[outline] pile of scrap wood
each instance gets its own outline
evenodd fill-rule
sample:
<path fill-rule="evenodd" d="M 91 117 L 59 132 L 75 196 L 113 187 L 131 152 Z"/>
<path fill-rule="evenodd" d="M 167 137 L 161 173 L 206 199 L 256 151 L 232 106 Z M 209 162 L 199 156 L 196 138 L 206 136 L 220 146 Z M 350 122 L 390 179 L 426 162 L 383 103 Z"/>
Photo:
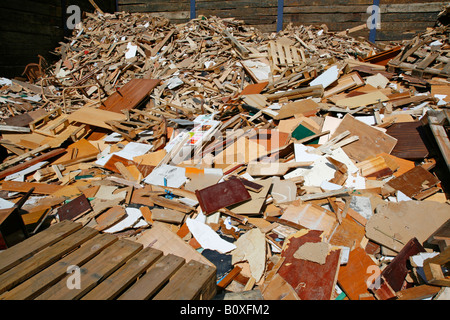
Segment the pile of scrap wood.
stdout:
<path fill-rule="evenodd" d="M 449 167 L 448 108 L 450 83 L 447 79 L 448 41 L 446 26 L 430 30 L 407 43 L 375 44 L 352 38 L 350 32 L 330 33 L 326 27 L 290 26 L 276 34 L 263 34 L 238 20 L 202 17 L 175 26 L 164 18 L 120 12 L 113 14 L 88 14 L 69 39 L 54 51 L 61 57 L 55 64 L 41 68 L 41 76 L 24 79 L 0 79 L 1 133 L 0 195 L 2 216 L 19 212 L 28 233 L 34 234 L 59 221 L 70 220 L 185 258 L 211 263 L 217 268 L 218 299 L 317 300 L 344 299 L 448 299 L 448 273 L 444 266 L 449 262 L 449 235 L 448 171 Z"/>

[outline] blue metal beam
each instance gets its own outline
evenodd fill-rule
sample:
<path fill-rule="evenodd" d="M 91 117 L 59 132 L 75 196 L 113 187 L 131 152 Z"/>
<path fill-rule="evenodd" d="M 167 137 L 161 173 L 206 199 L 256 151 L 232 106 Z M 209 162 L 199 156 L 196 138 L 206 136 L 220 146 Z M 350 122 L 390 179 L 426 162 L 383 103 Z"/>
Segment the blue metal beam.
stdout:
<path fill-rule="evenodd" d="M 373 43 L 375 43 L 376 39 L 376 35 L 377 31 L 376 26 L 375 28 L 376 23 L 372 23 L 373 28 L 370 29 L 369 41 Z M 375 6 L 379 7 L 380 5 L 380 0 L 374 0 L 373 2 L 373 6 Z M 375 11 L 372 11 L 372 17 L 375 13 Z"/>
<path fill-rule="evenodd" d="M 277 17 L 277 32 L 281 31 L 283 28 L 283 14 L 284 4 L 284 0 L 278 0 Z"/>
<path fill-rule="evenodd" d="M 194 0 L 190 0 L 190 18 L 191 20 L 196 18 L 196 1 Z"/>

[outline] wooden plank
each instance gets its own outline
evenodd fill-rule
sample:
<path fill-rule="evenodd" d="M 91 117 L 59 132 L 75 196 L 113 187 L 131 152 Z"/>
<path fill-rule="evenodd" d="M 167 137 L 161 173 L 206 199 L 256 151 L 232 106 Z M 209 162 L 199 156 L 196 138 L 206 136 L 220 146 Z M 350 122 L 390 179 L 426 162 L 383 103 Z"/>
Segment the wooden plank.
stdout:
<path fill-rule="evenodd" d="M 444 223 L 434 232 L 430 235 L 426 241 L 427 243 L 431 244 L 438 245 L 441 251 L 443 251 L 446 247 L 450 245 L 450 219 Z"/>
<path fill-rule="evenodd" d="M 64 221 L 59 223 L 55 224 L 31 237 L 0 253 L 0 274 L 17 265 L 39 251 L 59 241 L 75 231 L 79 230 L 82 226 L 81 224 L 68 221 Z"/>
<path fill-rule="evenodd" d="M 149 200 L 155 204 L 160 206 L 178 211 L 185 213 L 189 213 L 194 210 L 196 209 L 192 207 L 181 203 L 175 200 L 173 200 L 158 196 L 151 196 L 150 195 Z"/>
<path fill-rule="evenodd" d="M 115 112 L 95 108 L 93 107 L 85 106 L 72 113 L 67 116 L 70 121 L 73 121 L 91 125 L 97 127 L 103 128 L 111 130 L 111 127 L 105 122 L 112 121 L 122 121 L 126 120 L 126 116 L 124 114 L 120 114 Z"/>
<path fill-rule="evenodd" d="M 389 176 L 393 174 L 393 170 L 387 165 L 386 160 L 382 156 L 378 156 L 358 163 L 356 165 L 361 171 L 361 175 L 365 177 L 374 177 L 378 179 L 383 178 Z"/>
<path fill-rule="evenodd" d="M 85 294 L 95 287 L 98 283 L 122 266 L 126 261 L 142 249 L 142 245 L 131 241 L 122 239 L 109 246 L 94 258 L 81 267 L 80 268 L 80 288 L 69 288 L 67 285 L 67 277 L 62 279 L 57 283 L 35 299 L 39 300 L 72 300 L 79 299 Z"/>
<path fill-rule="evenodd" d="M 160 209 L 156 208 L 151 210 L 152 216 L 152 220 L 161 221 L 169 223 L 177 224 L 181 224 L 186 216 L 187 215 L 183 213 L 175 210 L 167 209 Z"/>
<path fill-rule="evenodd" d="M 216 289 L 216 268 L 202 264 L 193 260 L 188 263 L 183 265 L 178 271 L 170 280 L 168 284 L 152 299 L 155 300 L 206 300 L 210 299 L 215 295 Z"/>
<path fill-rule="evenodd" d="M 67 276 L 67 271 L 69 266 L 81 266 L 91 259 L 96 256 L 105 248 L 118 240 L 116 236 L 109 234 L 100 234 L 85 243 L 78 249 L 63 258 L 24 282 L 2 295 L 0 299 L 13 300 L 20 300 L 33 299 L 55 284 L 64 277 Z"/>
<path fill-rule="evenodd" d="M 65 238 L 53 245 L 41 251 L 13 268 L 0 275 L 0 294 L 8 290 L 52 264 L 64 255 L 76 248 L 99 233 L 91 228 L 83 228 L 69 235 Z"/>
<path fill-rule="evenodd" d="M 396 292 L 397 300 L 421 300 L 429 298 L 434 296 L 442 289 L 438 286 L 433 286 L 425 284 L 413 287 Z"/>
<path fill-rule="evenodd" d="M 21 154 L 21 155 L 9 160 L 5 161 L 4 162 L 0 164 L 0 170 L 3 170 L 10 166 L 15 165 L 15 164 L 24 160 L 29 157 L 42 152 L 50 148 L 50 144 L 45 144 L 43 145 L 38 147 L 28 152 Z"/>
<path fill-rule="evenodd" d="M 429 284 L 434 285 L 450 287 L 450 279 L 443 272 L 443 266 L 447 265 L 450 261 L 450 247 L 446 247 L 440 254 L 432 258 L 426 259 L 424 262 L 424 272 L 427 280 Z"/>
<path fill-rule="evenodd" d="M 126 212 L 124 207 L 117 205 L 112 207 L 102 214 L 96 218 L 95 217 L 97 224 L 94 228 L 97 230 L 101 231 L 106 229 L 110 227 L 116 223 L 120 221 L 126 217 Z"/>
<path fill-rule="evenodd" d="M 154 264 L 151 267 L 139 280 L 118 298 L 118 300 L 146 300 L 151 298 L 181 267 L 186 261 L 182 258 L 172 254 L 168 254 L 160 259 Z"/>
<path fill-rule="evenodd" d="M 33 193 L 38 194 L 49 195 L 58 191 L 65 187 L 64 186 L 42 183 L 35 183 L 16 181 L 4 181 L 1 185 L 1 190 L 11 191 L 12 192 L 27 192 L 34 187 Z"/>
<path fill-rule="evenodd" d="M 89 211 L 93 209 L 92 208 L 89 201 L 84 194 L 83 194 L 78 197 L 72 200 L 68 203 L 58 208 L 57 213 L 59 217 L 60 221 L 65 220 L 73 220 L 85 213 Z"/>
<path fill-rule="evenodd" d="M 132 258 L 123 266 L 102 282 L 82 298 L 82 300 L 109 300 L 114 299 L 139 277 L 141 276 L 143 272 L 158 261 L 159 258 L 163 255 L 162 251 L 151 248 L 145 248 L 135 256 Z M 138 281 L 139 284 L 143 278 L 141 278 Z"/>
<path fill-rule="evenodd" d="M 423 70 L 427 68 L 431 63 L 433 63 L 440 54 L 439 52 L 434 52 L 436 53 L 430 53 L 415 67 L 418 69 Z"/>
<path fill-rule="evenodd" d="M 401 290 L 406 276 L 409 271 L 407 265 L 408 260 L 409 262 L 409 257 L 413 256 L 421 252 L 425 252 L 425 250 L 415 237 L 409 241 L 405 245 L 402 249 L 382 272 L 381 275 L 382 281 L 386 282 L 392 290 L 396 292 Z"/>

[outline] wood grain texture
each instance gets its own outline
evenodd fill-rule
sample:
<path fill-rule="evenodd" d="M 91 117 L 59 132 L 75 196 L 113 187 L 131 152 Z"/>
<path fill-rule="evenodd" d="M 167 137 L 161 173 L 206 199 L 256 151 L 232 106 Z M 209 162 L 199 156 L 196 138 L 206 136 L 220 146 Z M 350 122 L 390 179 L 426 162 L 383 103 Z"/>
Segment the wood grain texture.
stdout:
<path fill-rule="evenodd" d="M 80 268 L 80 288 L 69 288 L 67 285 L 67 279 L 64 278 L 35 299 L 39 300 L 72 300 L 79 299 L 97 285 L 102 279 L 107 277 L 120 267 L 130 258 L 142 249 L 142 245 L 128 240 L 119 240 L 104 250 L 98 255 Z"/>
<path fill-rule="evenodd" d="M 116 298 L 120 293 L 137 279 L 143 272 L 157 261 L 163 254 L 161 251 L 151 248 L 145 248 L 133 257 L 124 265 L 103 281 L 82 298 L 82 300 L 110 300 Z"/>
<path fill-rule="evenodd" d="M 31 256 L 37 252 L 57 242 L 66 236 L 76 231 L 82 227 L 82 225 L 78 223 L 72 223 L 63 221 L 63 222 L 54 225 L 30 238 L 23 241 L 7 250 L 0 252 L 0 274 L 13 267 Z"/>
<path fill-rule="evenodd" d="M 39 252 L 23 262 L 15 268 L 9 270 L 1 275 L 0 276 L 0 294 L 22 282 L 58 260 L 60 258 L 67 253 L 75 249 L 83 243 L 95 236 L 98 232 L 91 228 L 83 228 L 73 233 L 50 247 L 46 250 Z"/>
<path fill-rule="evenodd" d="M 214 296 L 216 289 L 215 276 L 216 278 L 216 268 L 204 265 L 196 261 L 193 260 L 188 263 L 183 265 L 177 273 L 171 278 L 169 282 L 152 300 L 188 300 L 209 299 Z"/>
<path fill-rule="evenodd" d="M 0 299 L 11 300 L 26 300 L 33 299 L 42 293 L 57 282 L 62 278 L 67 275 L 67 267 L 73 265 L 81 266 L 101 252 L 106 247 L 118 240 L 118 238 L 110 234 L 100 234 L 86 242 L 77 250 L 67 255 L 57 262 L 13 288 L 1 296 Z"/>
<path fill-rule="evenodd" d="M 137 282 L 119 297 L 119 300 L 145 300 L 151 298 L 181 267 L 186 261 L 182 258 L 171 254 L 165 255 L 167 256 L 162 257 L 151 266 L 138 282 Z"/>
<path fill-rule="evenodd" d="M 49 195 L 61 190 L 64 186 L 42 183 L 36 183 L 16 181 L 4 181 L 1 185 L 1 189 L 4 190 L 14 192 L 28 192 L 32 188 L 34 188 L 33 193 L 36 194 Z"/>
<path fill-rule="evenodd" d="M 100 109 L 122 114 L 122 110 L 130 110 L 138 106 L 142 102 L 143 102 L 148 95 L 160 82 L 160 80 L 148 79 L 133 79 L 126 84 L 107 98 L 99 108 Z"/>
<path fill-rule="evenodd" d="M 396 145 L 391 153 L 394 156 L 405 159 L 412 160 L 420 160 L 428 156 L 428 150 L 423 140 L 425 133 L 420 121 L 414 122 L 407 122 L 395 123 L 387 129 L 386 134 L 390 135 L 398 140 Z"/>

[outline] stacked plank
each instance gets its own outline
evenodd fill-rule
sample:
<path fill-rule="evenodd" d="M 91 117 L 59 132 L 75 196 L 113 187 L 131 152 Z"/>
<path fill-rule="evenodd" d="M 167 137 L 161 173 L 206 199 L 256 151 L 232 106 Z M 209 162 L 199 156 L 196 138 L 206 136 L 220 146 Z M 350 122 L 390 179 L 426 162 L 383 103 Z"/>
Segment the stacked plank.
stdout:
<path fill-rule="evenodd" d="M 111 234 L 184 259 L 216 267 L 218 288 L 226 295 L 252 292 L 252 298 L 277 299 L 387 299 L 439 297 L 444 294 L 446 276 L 435 272 L 448 258 L 448 192 L 445 175 L 448 168 L 445 130 L 448 126 L 446 109 L 449 83 L 441 74 L 425 79 L 422 74 L 409 74 L 387 69 L 388 63 L 408 49 L 399 44 L 374 45 L 352 38 L 350 31 L 339 34 L 329 32 L 326 27 L 290 26 L 276 35 L 263 34 L 235 19 L 201 18 L 173 26 L 165 19 L 143 14 L 89 14 L 71 38 L 57 49 L 62 58 L 34 83 L 4 81 L 4 111 L 15 114 L 4 123 L 14 128 L 3 131 L 4 160 L 0 167 L 2 204 L 5 217 L 19 214 L 28 233 L 38 235 L 51 225 L 69 220 L 102 233 Z M 27 111 L 16 108 L 24 97 L 10 93 L 22 91 L 39 95 Z M 444 55 L 448 43 L 437 28 L 431 36 L 442 42 L 434 51 Z M 428 140 L 438 131 L 438 149 Z M 432 252 L 426 252 L 426 244 L 440 245 Z M 4 246 L 14 248 L 13 239 L 6 239 Z"/>

